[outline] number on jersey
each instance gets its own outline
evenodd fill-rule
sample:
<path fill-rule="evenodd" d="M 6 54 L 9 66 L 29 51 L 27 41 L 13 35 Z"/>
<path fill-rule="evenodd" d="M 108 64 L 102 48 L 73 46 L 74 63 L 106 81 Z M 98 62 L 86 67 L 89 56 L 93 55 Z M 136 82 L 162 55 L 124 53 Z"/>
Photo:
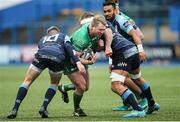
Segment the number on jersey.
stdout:
<path fill-rule="evenodd" d="M 45 37 L 43 41 L 43 43 L 50 42 L 56 42 L 58 38 L 59 34 L 55 34 L 57 35 L 47 36 Z"/>

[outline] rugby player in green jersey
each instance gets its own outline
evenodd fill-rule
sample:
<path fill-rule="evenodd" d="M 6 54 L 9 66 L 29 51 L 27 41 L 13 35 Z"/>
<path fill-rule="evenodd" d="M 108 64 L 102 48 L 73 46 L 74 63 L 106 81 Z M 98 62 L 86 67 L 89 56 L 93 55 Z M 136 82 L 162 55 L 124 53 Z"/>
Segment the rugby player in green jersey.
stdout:
<path fill-rule="evenodd" d="M 82 53 L 85 49 L 96 46 L 98 41 L 103 34 L 107 31 L 106 28 L 107 23 L 104 17 L 100 15 L 96 15 L 92 20 L 92 22 L 87 23 L 82 26 L 82 27 L 72 34 L 71 39 L 72 42 L 74 47 L 77 52 Z M 59 90 L 63 92 L 67 91 L 67 89 L 75 89 L 75 91 L 73 95 L 74 107 L 74 113 L 73 111 L 74 116 L 78 116 L 79 117 L 83 116 L 87 116 L 86 113 L 84 113 L 80 106 L 80 103 L 83 96 L 84 92 L 88 90 L 89 86 L 89 73 L 86 65 L 86 73 L 84 74 L 80 73 L 75 65 L 71 64 L 70 60 L 69 62 L 66 62 L 66 64 L 64 72 L 65 75 L 68 75 L 68 78 L 72 81 L 73 85 L 68 85 L 68 87 L 61 88 L 61 86 L 60 85 Z M 112 53 L 112 51 L 110 45 L 112 45 L 108 42 L 107 41 L 105 48 L 106 51 L 105 52 L 106 56 L 110 56 Z M 95 56 L 93 56 L 91 60 L 83 64 L 93 64 L 95 61 Z"/>

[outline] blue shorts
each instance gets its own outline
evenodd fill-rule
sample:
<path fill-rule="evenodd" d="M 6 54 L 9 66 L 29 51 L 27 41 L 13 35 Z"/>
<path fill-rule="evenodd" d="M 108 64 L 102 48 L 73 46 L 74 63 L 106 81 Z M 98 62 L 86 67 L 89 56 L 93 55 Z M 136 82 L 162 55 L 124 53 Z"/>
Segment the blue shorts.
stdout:
<path fill-rule="evenodd" d="M 119 70 L 117 69 L 122 70 L 124 70 L 128 72 L 136 69 L 140 66 L 141 63 L 139 57 L 138 53 L 137 53 L 133 55 L 128 58 L 127 59 L 123 58 L 112 59 L 112 68 L 111 66 L 112 70 Z"/>
<path fill-rule="evenodd" d="M 58 62 L 55 61 L 49 58 L 47 57 L 49 56 L 42 55 L 44 56 L 40 55 L 37 55 L 36 53 L 34 60 L 33 58 L 32 64 L 38 68 L 38 69 L 45 70 L 43 69 L 47 68 L 52 71 L 54 72 L 58 72 L 63 70 L 64 68 L 64 61 Z"/>

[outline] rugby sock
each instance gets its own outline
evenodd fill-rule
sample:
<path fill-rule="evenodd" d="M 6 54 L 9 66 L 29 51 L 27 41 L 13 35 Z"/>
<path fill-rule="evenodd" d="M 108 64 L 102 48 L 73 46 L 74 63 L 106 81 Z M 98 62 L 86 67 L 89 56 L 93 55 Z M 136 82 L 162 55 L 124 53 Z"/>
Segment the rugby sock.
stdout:
<path fill-rule="evenodd" d="M 54 96 L 57 90 L 57 86 L 55 85 L 50 85 L 47 91 L 46 92 L 43 104 L 42 107 L 43 105 L 46 110 L 47 108 L 47 107 L 50 102 Z"/>
<path fill-rule="evenodd" d="M 150 107 L 154 105 L 155 103 L 155 102 L 152 95 L 150 87 L 147 83 L 146 81 L 141 87 L 141 89 L 146 97 L 148 101 L 148 106 Z"/>
<path fill-rule="evenodd" d="M 138 107 L 138 104 L 135 99 L 131 91 L 127 89 L 122 95 L 123 96 L 121 96 L 124 102 L 125 103 L 131 105 L 133 109 L 138 111 L 142 111 L 142 109 L 139 105 Z"/>
<path fill-rule="evenodd" d="M 16 97 L 15 104 L 13 108 L 13 111 L 15 108 L 17 111 L 21 103 L 25 97 L 27 93 L 28 89 L 28 85 L 24 84 L 20 84 L 22 85 L 20 86 Z"/>
<path fill-rule="evenodd" d="M 75 88 L 74 84 L 69 84 L 62 86 L 64 87 L 64 91 L 75 90 Z"/>
<path fill-rule="evenodd" d="M 73 97 L 74 104 L 74 108 L 75 110 L 79 108 L 80 108 L 80 103 L 83 96 L 84 95 L 79 95 L 74 92 Z"/>
<path fill-rule="evenodd" d="M 139 93 L 141 94 L 139 95 L 141 99 L 142 99 L 146 98 L 145 94 L 142 92 L 143 93 Z"/>

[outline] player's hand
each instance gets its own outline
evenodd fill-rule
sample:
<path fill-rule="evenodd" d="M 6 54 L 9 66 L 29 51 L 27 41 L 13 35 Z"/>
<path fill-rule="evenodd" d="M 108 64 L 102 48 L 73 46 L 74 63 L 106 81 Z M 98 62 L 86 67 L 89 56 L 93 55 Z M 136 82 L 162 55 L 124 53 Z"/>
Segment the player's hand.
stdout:
<path fill-rule="evenodd" d="M 93 65 L 95 63 L 97 59 L 97 55 L 95 55 L 97 54 L 93 55 L 92 59 L 90 60 L 92 63 Z"/>
<path fill-rule="evenodd" d="M 106 48 L 105 51 L 105 55 L 106 57 L 110 57 L 112 54 L 113 53 L 111 48 L 109 47 L 110 48 Z"/>
<path fill-rule="evenodd" d="M 80 57 L 80 55 L 81 57 L 83 53 L 81 52 L 76 51 L 76 56 Z"/>
<path fill-rule="evenodd" d="M 139 57 L 140 61 L 145 62 L 147 60 L 147 56 L 145 52 L 146 51 L 141 51 L 143 52 L 139 52 Z"/>
<path fill-rule="evenodd" d="M 77 69 L 78 67 L 79 72 L 83 73 L 87 72 L 86 71 L 84 66 L 80 61 L 76 63 L 77 65 Z"/>

